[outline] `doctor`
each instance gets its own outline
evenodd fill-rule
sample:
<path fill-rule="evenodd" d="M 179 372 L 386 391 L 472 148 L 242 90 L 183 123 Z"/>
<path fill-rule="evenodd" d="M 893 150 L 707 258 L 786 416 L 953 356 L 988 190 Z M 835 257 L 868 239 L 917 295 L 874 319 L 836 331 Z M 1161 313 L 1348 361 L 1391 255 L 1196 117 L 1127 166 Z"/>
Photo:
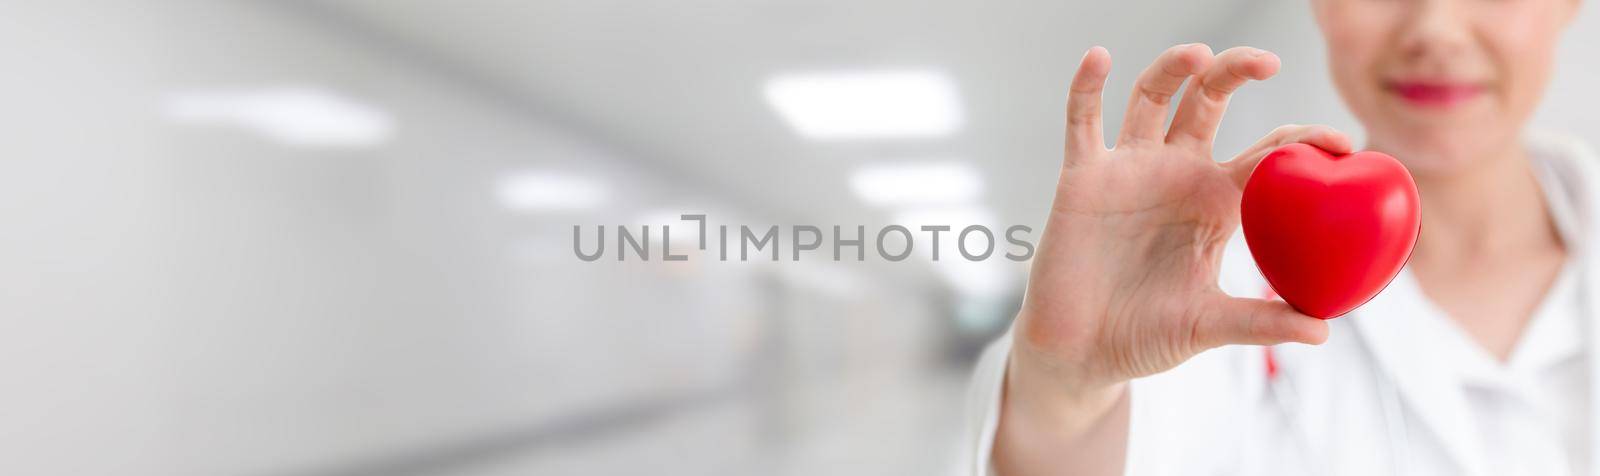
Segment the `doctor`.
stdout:
<path fill-rule="evenodd" d="M 1240 188 L 1256 162 L 1277 145 L 1302 141 L 1337 153 L 1353 150 L 1349 138 L 1324 126 L 1283 126 L 1228 162 L 1213 161 L 1212 141 L 1230 95 L 1248 81 L 1272 77 L 1280 61 L 1269 52 L 1239 47 L 1215 54 L 1204 44 L 1169 48 L 1140 74 L 1113 148 L 1103 147 L 1100 95 L 1112 58 L 1098 46 L 1085 55 L 1069 89 L 1065 162 L 1024 301 L 1012 330 L 984 354 L 974 380 L 970 473 L 1013 476 L 1049 474 L 1562 475 L 1595 474 L 1600 445 L 1594 418 L 1600 326 L 1593 320 L 1600 296 L 1600 263 L 1592 253 L 1600 210 L 1600 160 L 1579 143 L 1523 131 L 1551 73 L 1558 38 L 1578 7 L 1578 0 L 1312 0 L 1338 91 L 1368 132 L 1368 147 L 1402 159 L 1417 181 L 1423 204 L 1422 233 L 1408 266 L 1383 293 L 1355 312 L 1330 322 L 1304 316 L 1271 299 L 1238 234 Z M 1173 103 L 1177 109 L 1169 128 L 1164 122 Z"/>

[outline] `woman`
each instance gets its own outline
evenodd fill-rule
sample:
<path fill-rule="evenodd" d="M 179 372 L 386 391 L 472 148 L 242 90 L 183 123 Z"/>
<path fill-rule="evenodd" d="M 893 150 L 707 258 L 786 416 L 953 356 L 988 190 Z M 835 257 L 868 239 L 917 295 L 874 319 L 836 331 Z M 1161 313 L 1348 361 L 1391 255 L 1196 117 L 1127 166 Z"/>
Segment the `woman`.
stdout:
<path fill-rule="evenodd" d="M 1165 52 L 1139 76 L 1114 148 L 1106 149 L 1101 134 L 1101 92 L 1111 60 L 1104 48 L 1087 52 L 1070 87 L 1064 167 L 1021 312 L 1011 332 L 986 351 L 975 378 L 974 472 L 1002 474 L 1583 474 L 1600 444 L 1589 416 L 1597 366 L 1590 362 L 1598 326 L 1588 321 L 1600 293 L 1597 263 L 1584 253 L 1594 241 L 1599 179 L 1593 154 L 1569 141 L 1523 133 L 1550 75 L 1558 37 L 1578 8 L 1577 0 L 1313 0 L 1313 8 L 1327 45 L 1335 86 L 1368 133 L 1368 147 L 1398 157 L 1413 174 L 1423 201 L 1423 230 L 1408 266 L 1381 295 L 1345 317 L 1323 322 L 1271 299 L 1237 233 L 1241 188 L 1256 162 L 1278 145 L 1301 141 L 1339 154 L 1353 150 L 1347 136 L 1322 126 L 1284 126 L 1228 162 L 1213 162 L 1210 146 L 1230 94 L 1250 80 L 1267 79 L 1280 67 L 1276 55 L 1248 47 L 1214 53 L 1204 45 L 1180 45 Z M 1178 103 L 1170 128 L 1164 122 L 1173 99 Z"/>

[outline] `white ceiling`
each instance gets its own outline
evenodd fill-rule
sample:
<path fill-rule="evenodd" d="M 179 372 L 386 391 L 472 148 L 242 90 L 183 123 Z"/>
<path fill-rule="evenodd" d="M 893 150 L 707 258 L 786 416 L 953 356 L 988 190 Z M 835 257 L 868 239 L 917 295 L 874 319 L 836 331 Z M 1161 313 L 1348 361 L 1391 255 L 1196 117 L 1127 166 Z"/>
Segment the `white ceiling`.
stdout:
<path fill-rule="evenodd" d="M 394 47 L 425 58 L 480 87 L 566 124 L 664 174 L 691 178 L 719 195 L 782 218 L 844 224 L 876 223 L 885 217 L 849 193 L 849 170 L 862 163 L 940 158 L 972 161 L 987 182 L 984 201 L 1006 223 L 1038 224 L 1045 215 L 1058 163 L 1064 87 L 1082 51 L 1097 42 L 1109 46 L 1117 60 L 1107 104 L 1120 104 L 1130 80 L 1148 59 L 1170 44 L 1194 41 L 1227 42 L 1223 25 L 1252 6 L 1252 0 L 1184 1 L 1036 1 L 976 2 L 892 0 L 871 1 L 727 0 L 646 1 L 578 0 L 424 2 L 379 0 L 308 0 L 300 5 L 365 31 Z M 761 97 L 766 79 L 785 72 L 912 67 L 946 72 L 956 82 L 965 116 L 964 127 L 952 136 L 930 139 L 814 143 L 789 129 Z M 1106 123 L 1118 124 L 1120 111 L 1111 106 Z"/>

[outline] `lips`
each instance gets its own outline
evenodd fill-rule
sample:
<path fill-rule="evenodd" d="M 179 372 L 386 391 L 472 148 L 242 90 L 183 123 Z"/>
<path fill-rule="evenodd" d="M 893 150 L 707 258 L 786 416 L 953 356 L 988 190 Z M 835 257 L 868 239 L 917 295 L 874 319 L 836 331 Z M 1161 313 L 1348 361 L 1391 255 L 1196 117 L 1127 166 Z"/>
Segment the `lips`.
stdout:
<path fill-rule="evenodd" d="M 1417 106 L 1435 108 L 1445 108 L 1461 104 L 1482 94 L 1484 88 L 1479 84 L 1455 82 L 1408 81 L 1397 81 L 1389 84 L 1389 90 L 1408 103 Z"/>

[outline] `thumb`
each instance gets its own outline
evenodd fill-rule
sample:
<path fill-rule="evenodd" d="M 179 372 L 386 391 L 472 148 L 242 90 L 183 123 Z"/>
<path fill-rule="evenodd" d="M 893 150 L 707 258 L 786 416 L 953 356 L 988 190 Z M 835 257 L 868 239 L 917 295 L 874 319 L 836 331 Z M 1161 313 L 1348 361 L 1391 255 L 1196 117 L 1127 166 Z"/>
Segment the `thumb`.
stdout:
<path fill-rule="evenodd" d="M 1330 334 L 1327 321 L 1299 313 L 1285 302 L 1224 296 L 1219 292 L 1209 307 L 1211 311 L 1201 316 L 1194 333 L 1198 343 L 1209 348 L 1231 344 L 1272 345 L 1288 342 L 1296 342 L 1315 345 L 1325 342 Z"/>

